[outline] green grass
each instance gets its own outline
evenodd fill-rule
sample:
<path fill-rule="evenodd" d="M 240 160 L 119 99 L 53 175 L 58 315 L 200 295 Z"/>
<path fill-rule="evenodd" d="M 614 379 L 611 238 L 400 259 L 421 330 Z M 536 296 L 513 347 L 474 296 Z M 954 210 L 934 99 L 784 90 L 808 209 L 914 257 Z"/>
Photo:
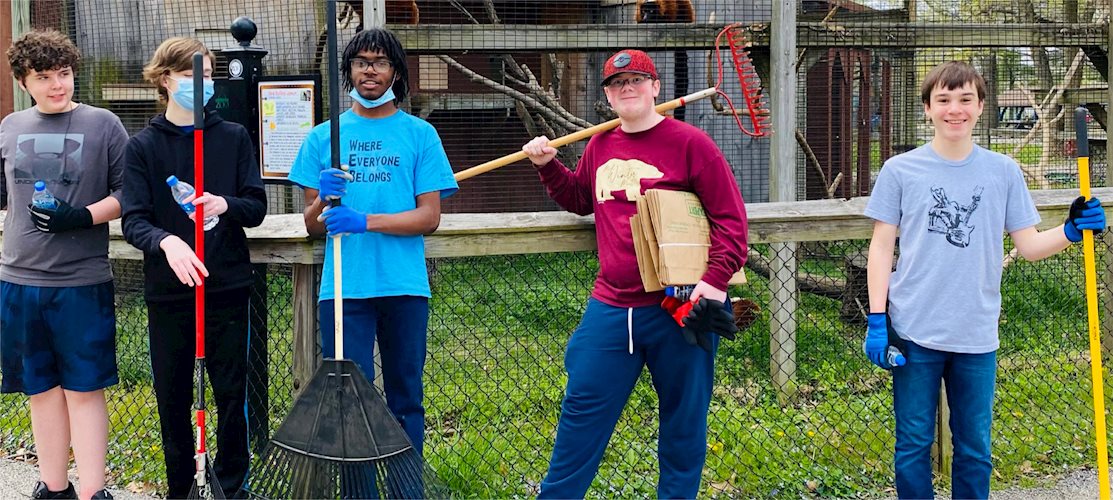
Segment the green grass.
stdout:
<path fill-rule="evenodd" d="M 1023 146 L 1017 154 L 1013 157 L 1018 163 L 1025 164 L 1034 164 L 1038 163 L 1043 151 L 1042 145 L 1034 144 L 1029 143 Z M 990 148 L 993 151 L 1008 155 L 1011 155 L 1016 145 L 1007 143 L 993 143 Z"/>
<path fill-rule="evenodd" d="M 583 253 L 436 260 L 433 273 L 434 292 L 425 383 L 427 413 L 426 458 L 459 497 L 532 497 L 548 465 L 565 381 L 563 349 L 580 317 L 598 266 L 592 255 Z M 765 309 L 755 324 L 719 349 L 715 390 L 709 414 L 708 451 L 703 495 L 727 497 L 837 497 L 886 495 L 892 481 L 892 431 L 891 388 L 889 374 L 872 368 L 860 353 L 862 327 L 841 322 L 839 301 L 802 293 L 797 318 L 795 396 L 780 397 L 769 373 L 769 285 L 751 272 L 749 285 L 734 291 L 758 302 Z M 1094 462 L 1092 412 L 1090 408 L 1086 326 L 1082 299 L 1079 252 L 1075 248 L 1041 263 L 1016 262 L 1005 271 L 994 444 L 994 487 L 1033 485 Z M 162 480 L 161 453 L 147 367 L 141 300 L 120 302 L 121 384 L 109 391 L 114 433 L 109 463 L 117 483 Z M 648 373 L 643 373 L 613 434 L 590 495 L 600 497 L 645 497 L 655 495 L 657 422 L 657 402 Z M 288 275 L 271 277 L 272 431 L 289 406 L 288 368 L 291 324 Z M 30 444 L 26 410 L 19 397 L 0 397 L 0 424 L 5 448 L 11 450 Z M 842 279 L 841 257 L 861 251 L 864 242 L 841 242 L 821 247 L 835 259 L 801 258 L 800 270 Z"/>

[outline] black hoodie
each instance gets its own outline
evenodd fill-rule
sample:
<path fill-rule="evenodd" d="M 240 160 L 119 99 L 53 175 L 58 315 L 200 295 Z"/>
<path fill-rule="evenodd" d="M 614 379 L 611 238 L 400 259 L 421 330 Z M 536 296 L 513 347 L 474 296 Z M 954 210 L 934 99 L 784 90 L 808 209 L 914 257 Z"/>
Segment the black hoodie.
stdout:
<path fill-rule="evenodd" d="M 151 119 L 149 125 L 129 140 L 126 148 L 123 181 L 123 233 L 126 240 L 144 253 L 145 296 L 150 301 L 180 300 L 194 296 L 193 289 L 181 283 L 169 265 L 158 243 L 172 233 L 194 247 L 194 224 L 174 199 L 165 179 L 174 174 L 179 180 L 194 184 L 193 134 L 170 122 L 161 114 Z M 250 285 L 254 279 L 244 228 L 260 226 L 266 213 L 266 196 L 249 134 L 243 126 L 225 121 L 216 113 L 206 113 L 204 134 L 204 191 L 224 197 L 228 205 L 217 226 L 205 233 L 205 266 L 210 274 L 205 283 L 207 292 L 225 291 Z"/>

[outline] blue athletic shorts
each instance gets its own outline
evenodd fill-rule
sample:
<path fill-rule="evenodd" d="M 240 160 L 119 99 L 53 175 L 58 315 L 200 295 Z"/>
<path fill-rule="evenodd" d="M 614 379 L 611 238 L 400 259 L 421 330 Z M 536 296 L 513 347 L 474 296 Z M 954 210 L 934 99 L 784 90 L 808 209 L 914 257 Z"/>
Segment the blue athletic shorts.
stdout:
<path fill-rule="evenodd" d="M 118 383 L 115 342 L 116 331 L 113 282 L 77 287 L 42 287 L 21 285 L 0 281 L 0 392 L 35 395 L 59 386 L 67 390 L 89 393 Z"/>

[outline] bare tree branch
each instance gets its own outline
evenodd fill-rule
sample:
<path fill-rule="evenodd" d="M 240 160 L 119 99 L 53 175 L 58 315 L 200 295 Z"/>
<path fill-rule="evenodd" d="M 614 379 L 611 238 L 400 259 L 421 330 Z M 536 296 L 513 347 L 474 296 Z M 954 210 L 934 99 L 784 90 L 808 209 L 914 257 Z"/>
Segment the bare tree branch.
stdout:
<path fill-rule="evenodd" d="M 542 88 L 534 74 L 527 66 L 523 65 L 522 70 L 527 76 L 528 80 L 525 86 L 534 95 L 540 99 L 543 104 L 547 106 L 552 110 L 558 113 L 570 122 L 579 124 L 581 128 L 588 128 L 594 125 L 589 122 L 580 118 L 569 112 L 555 99 L 555 95 L 549 90 Z"/>
<path fill-rule="evenodd" d="M 804 152 L 805 156 L 809 163 L 816 170 L 827 193 L 829 199 L 833 197 L 833 188 L 828 183 L 827 177 L 819 161 L 803 133 L 799 129 L 795 129 L 795 138 L 798 144 Z"/>
<path fill-rule="evenodd" d="M 462 5 L 458 0 L 449 0 L 450 5 L 454 7 L 461 12 L 466 16 L 475 24 L 479 24 L 478 20 L 469 12 L 467 8 Z"/>
<path fill-rule="evenodd" d="M 494 81 L 468 68 L 449 56 L 443 55 L 437 55 L 436 57 L 465 75 L 472 81 L 482 84 L 525 104 L 530 110 L 543 116 L 569 130 L 577 130 L 582 128 L 568 121 L 550 108 L 539 102 L 533 97 L 507 86 Z"/>
<path fill-rule="evenodd" d="M 1034 167 L 1021 165 L 1022 169 L 1027 177 L 1036 184 L 1039 189 L 1047 189 L 1050 185 L 1050 181 L 1046 175 L 1050 168 L 1053 157 L 1053 151 L 1055 147 L 1055 132 L 1060 121 L 1066 114 L 1067 109 L 1062 106 L 1067 83 L 1073 81 L 1076 75 L 1080 72 L 1084 58 L 1084 52 L 1077 51 L 1063 78 L 1063 84 L 1049 88 L 1048 94 L 1038 104 L 1032 93 L 1023 86 L 1019 87 L 1036 111 L 1037 115 L 1037 122 L 1020 146 L 1014 150 L 1014 155 L 1023 147 L 1038 130 L 1041 134 L 1042 150 L 1038 163 Z M 1047 117 L 1054 114 L 1052 118 Z"/>

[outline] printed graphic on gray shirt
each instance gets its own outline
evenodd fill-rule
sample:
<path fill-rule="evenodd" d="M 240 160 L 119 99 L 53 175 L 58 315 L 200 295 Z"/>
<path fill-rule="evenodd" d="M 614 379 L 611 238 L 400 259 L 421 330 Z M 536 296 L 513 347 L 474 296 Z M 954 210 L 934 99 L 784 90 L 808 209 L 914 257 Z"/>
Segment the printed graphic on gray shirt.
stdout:
<path fill-rule="evenodd" d="M 84 134 L 78 133 L 57 134 L 53 133 L 41 133 L 37 134 L 19 134 L 16 139 L 17 149 L 14 160 L 14 184 L 32 184 L 37 180 L 45 181 L 48 186 L 59 183 L 67 185 L 80 181 L 80 176 L 84 139 Z"/>
<path fill-rule="evenodd" d="M 929 220 L 928 231 L 945 235 L 947 242 L 959 248 L 965 248 L 969 246 L 971 241 L 970 237 L 975 228 L 969 221 L 977 208 L 984 190 L 983 186 L 975 186 L 974 191 L 969 204 L 963 205 L 956 201 L 949 198 L 944 188 L 932 186 L 931 191 L 936 203 L 929 211 Z"/>

